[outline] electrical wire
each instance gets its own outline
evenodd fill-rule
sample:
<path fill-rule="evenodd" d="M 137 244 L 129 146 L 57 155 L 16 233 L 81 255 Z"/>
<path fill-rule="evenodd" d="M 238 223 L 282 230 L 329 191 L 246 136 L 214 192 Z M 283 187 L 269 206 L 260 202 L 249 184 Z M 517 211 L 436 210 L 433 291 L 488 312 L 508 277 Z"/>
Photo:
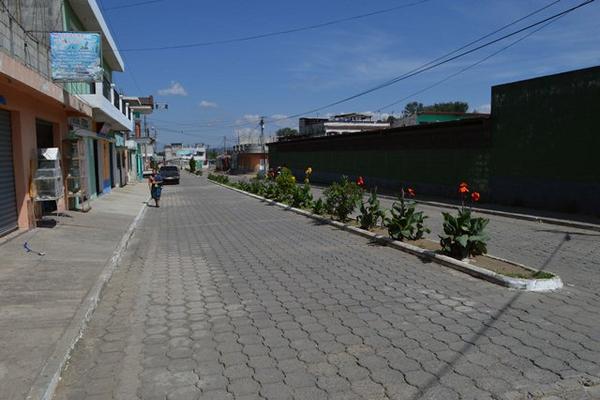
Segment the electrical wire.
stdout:
<path fill-rule="evenodd" d="M 402 80 L 407 79 L 464 56 L 491 45 L 539 25 L 560 15 L 565 15 L 596 0 L 588 0 L 576 6 L 515 31 L 457 55 L 456 54 L 478 43 L 547 9 L 559 3 L 562 0 L 555 0 L 550 3 L 527 14 L 484 35 L 461 46 L 403 74 L 382 83 L 376 86 L 340 100 L 328 104 L 311 110 L 280 118 L 267 118 L 267 122 L 279 122 L 299 117 L 308 114 L 314 113 L 346 102 L 392 85 Z M 255 124 L 252 122 L 245 123 L 235 123 L 219 126 L 222 128 L 233 128 L 249 126 Z M 198 125 L 193 127 L 210 127 L 214 128 L 215 126 Z"/>
<path fill-rule="evenodd" d="M 580 8 L 590 4 L 596 0 L 587 0 L 579 4 L 565 10 L 516 30 L 471 49 L 458 54 L 435 63 L 427 63 L 425 68 L 418 68 L 410 72 L 394 78 L 384 83 L 346 98 L 302 113 L 298 113 L 281 118 L 273 118 L 268 121 L 273 122 L 279 122 L 299 117 L 308 114 L 323 110 L 332 106 L 344 103 L 351 100 L 392 85 L 396 83 L 430 70 L 444 64 L 462 57 L 511 37 L 527 31 L 532 28 L 541 26 L 544 27 L 553 22 L 571 13 Z M 256 123 L 247 123 L 245 124 L 236 124 L 229 126 L 235 128 L 252 125 Z M 473 66 L 477 65 L 494 55 L 491 55 L 476 63 Z M 520 41 L 519 40 L 506 47 L 509 48 Z M 526 35 L 520 40 L 523 40 L 531 35 Z M 531 34 L 535 33 L 536 29 Z"/>
<path fill-rule="evenodd" d="M 549 21 L 538 28 L 530 32 L 516 40 L 494 52 L 483 58 L 465 67 L 454 73 L 449 75 L 438 81 L 406 96 L 393 102 L 383 106 L 377 109 L 379 112 L 396 105 L 413 97 L 429 90 L 440 85 L 457 76 L 481 64 L 490 59 L 514 46 L 550 25 L 556 22 L 566 15 L 562 15 L 554 19 Z"/>
<path fill-rule="evenodd" d="M 443 60 L 398 76 L 386 82 L 358 93 L 328 104 L 304 112 L 291 115 L 285 118 L 285 120 L 302 116 L 308 114 L 314 113 L 349 101 L 371 93 L 418 75 L 465 56 L 506 39 L 519 34 L 532 28 L 543 24 L 549 21 L 570 13 L 595 1 L 596 0 L 587 0 L 579 4 L 568 9 L 509 33 L 468 50 L 459 53 L 449 58 Z"/>
<path fill-rule="evenodd" d="M 321 23 L 295 28 L 271 32 L 252 35 L 243 37 L 202 42 L 174 45 L 138 48 L 122 49 L 121 52 L 132 52 L 155 51 L 190 48 L 211 46 L 225 44 L 244 42 L 271 37 L 285 35 L 309 30 L 313 30 L 346 22 L 365 18 L 415 6 L 432 1 L 433 0 L 421 0 L 397 6 L 357 15 L 328 21 Z"/>

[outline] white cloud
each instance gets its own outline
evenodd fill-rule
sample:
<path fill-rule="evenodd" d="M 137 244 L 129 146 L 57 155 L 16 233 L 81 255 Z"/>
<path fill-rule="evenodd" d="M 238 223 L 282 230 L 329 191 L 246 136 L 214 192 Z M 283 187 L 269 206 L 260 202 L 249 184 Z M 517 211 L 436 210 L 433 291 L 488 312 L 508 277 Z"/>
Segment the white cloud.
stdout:
<path fill-rule="evenodd" d="M 186 90 L 180 83 L 175 81 L 171 81 L 171 83 L 170 87 L 163 89 L 158 90 L 158 94 L 164 96 L 187 96 L 188 94 Z"/>
<path fill-rule="evenodd" d="M 218 106 L 218 104 L 217 103 L 206 100 L 202 100 L 199 104 L 199 107 L 204 108 L 217 108 Z"/>
<path fill-rule="evenodd" d="M 255 128 L 251 128 L 245 127 L 247 128 L 239 128 L 235 129 L 235 134 L 240 144 L 256 143 L 260 143 L 260 131 Z"/>
<path fill-rule="evenodd" d="M 475 108 L 475 112 L 486 114 L 490 114 L 491 112 L 491 104 L 484 104 Z"/>
<path fill-rule="evenodd" d="M 278 127 L 289 127 L 294 124 L 297 124 L 297 119 L 289 119 L 287 118 L 288 116 L 284 114 L 274 114 L 270 116 L 271 121 L 270 122 Z M 267 123 L 269 122 L 268 120 Z"/>

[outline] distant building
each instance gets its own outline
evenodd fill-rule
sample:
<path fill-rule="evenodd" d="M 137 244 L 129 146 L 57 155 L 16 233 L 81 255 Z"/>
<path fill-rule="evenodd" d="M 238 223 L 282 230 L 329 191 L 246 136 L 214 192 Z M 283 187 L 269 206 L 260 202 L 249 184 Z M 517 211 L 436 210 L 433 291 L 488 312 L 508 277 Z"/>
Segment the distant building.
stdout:
<path fill-rule="evenodd" d="M 196 168 L 208 168 L 207 154 L 205 144 L 197 144 L 189 146 L 178 143 L 172 143 L 164 146 L 164 159 L 166 164 L 177 165 L 182 168 L 189 166 L 189 162 L 193 157 L 196 162 Z"/>
<path fill-rule="evenodd" d="M 377 130 L 385 129 L 390 127 L 390 123 L 382 121 L 372 121 L 372 115 L 356 113 L 342 114 L 336 115 L 329 119 L 323 118 L 300 118 L 299 123 L 299 136 L 327 136 L 348 133 L 352 133 Z"/>
<path fill-rule="evenodd" d="M 266 151 L 261 144 L 254 144 L 246 143 L 248 144 L 233 145 L 233 153 L 231 159 L 231 168 L 238 172 L 257 172 L 261 170 L 261 166 L 267 158 Z"/>
<path fill-rule="evenodd" d="M 490 114 L 474 113 L 452 112 L 421 111 L 398 119 L 394 119 L 390 127 L 401 127 L 436 123 L 454 121 L 470 118 L 478 118 L 487 116 Z"/>

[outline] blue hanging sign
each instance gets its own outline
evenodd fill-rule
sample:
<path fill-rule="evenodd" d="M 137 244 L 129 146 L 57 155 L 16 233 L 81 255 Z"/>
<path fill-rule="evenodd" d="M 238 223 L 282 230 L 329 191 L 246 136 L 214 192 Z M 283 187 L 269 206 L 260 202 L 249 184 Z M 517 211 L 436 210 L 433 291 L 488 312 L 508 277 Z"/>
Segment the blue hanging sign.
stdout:
<path fill-rule="evenodd" d="M 52 32 L 50 35 L 51 59 L 51 73 L 53 81 L 68 82 L 98 82 L 103 80 L 103 71 L 101 57 L 101 36 L 99 33 L 79 32 Z"/>

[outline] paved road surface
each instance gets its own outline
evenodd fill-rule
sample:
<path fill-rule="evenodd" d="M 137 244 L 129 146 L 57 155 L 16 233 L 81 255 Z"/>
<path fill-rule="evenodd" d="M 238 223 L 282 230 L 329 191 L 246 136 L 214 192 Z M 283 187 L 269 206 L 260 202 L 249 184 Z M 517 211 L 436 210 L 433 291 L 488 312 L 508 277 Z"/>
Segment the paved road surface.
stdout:
<path fill-rule="evenodd" d="M 121 268 L 113 278 L 57 392 L 56 399 L 98 398 L 141 399 L 466 399 L 600 399 L 600 304 L 597 292 L 584 282 L 598 282 L 597 263 L 586 261 L 599 255 L 572 248 L 568 241 L 555 252 L 555 241 L 547 241 L 548 250 L 528 243 L 526 233 L 512 234 L 517 248 L 540 266 L 553 253 L 553 264 L 572 272 L 574 286 L 554 293 L 525 293 L 508 290 L 388 248 L 371 244 L 366 240 L 209 183 L 203 178 L 184 176 L 181 185 L 165 187 L 161 209 L 149 209 Z"/>

